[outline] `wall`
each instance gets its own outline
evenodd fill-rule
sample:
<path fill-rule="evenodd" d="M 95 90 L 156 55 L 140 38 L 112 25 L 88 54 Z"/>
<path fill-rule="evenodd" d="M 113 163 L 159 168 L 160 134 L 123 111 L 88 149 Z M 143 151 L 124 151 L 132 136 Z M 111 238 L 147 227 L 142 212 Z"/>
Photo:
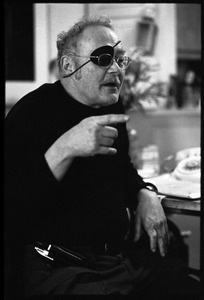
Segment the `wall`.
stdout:
<path fill-rule="evenodd" d="M 176 74 L 177 72 L 177 61 L 176 63 L 177 55 L 177 32 L 176 34 L 177 28 L 176 7 L 175 3 L 166 4 L 168 3 L 158 3 L 157 6 L 158 8 L 157 21 L 159 29 L 159 37 L 157 41 L 157 45 L 155 51 L 155 55 L 160 65 L 160 70 L 159 77 L 161 81 L 169 81 L 169 75 Z"/>
<path fill-rule="evenodd" d="M 85 11 L 85 5 L 87 4 L 56 4 L 52 3 L 47 5 L 48 14 L 49 30 L 49 59 L 57 57 L 57 50 L 56 45 L 57 35 L 62 31 L 66 31 L 80 18 L 84 15 Z"/>

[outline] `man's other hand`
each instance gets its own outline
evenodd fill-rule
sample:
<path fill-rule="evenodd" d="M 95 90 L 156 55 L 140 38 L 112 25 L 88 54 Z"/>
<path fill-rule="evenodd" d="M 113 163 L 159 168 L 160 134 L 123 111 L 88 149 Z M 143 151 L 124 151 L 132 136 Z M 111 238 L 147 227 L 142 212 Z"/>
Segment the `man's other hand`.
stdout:
<path fill-rule="evenodd" d="M 156 193 L 152 191 L 145 189 L 141 189 L 138 194 L 138 204 L 137 209 L 135 215 L 135 229 L 134 242 L 138 241 L 142 233 L 143 228 L 147 233 L 150 240 L 150 247 L 153 252 L 155 252 L 158 246 L 161 256 L 165 256 L 167 253 L 167 247 L 169 243 L 169 235 L 168 231 L 167 220 L 160 201 Z"/>

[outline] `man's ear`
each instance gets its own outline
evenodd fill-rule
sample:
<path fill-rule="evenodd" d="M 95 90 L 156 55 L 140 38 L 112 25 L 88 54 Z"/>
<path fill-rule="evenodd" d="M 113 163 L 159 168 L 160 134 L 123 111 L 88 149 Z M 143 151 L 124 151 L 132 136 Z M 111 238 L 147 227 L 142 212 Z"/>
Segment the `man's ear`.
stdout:
<path fill-rule="evenodd" d="M 68 75 L 72 73 L 74 70 L 74 64 L 72 55 L 65 55 L 61 57 L 60 61 L 61 69 L 64 75 Z"/>

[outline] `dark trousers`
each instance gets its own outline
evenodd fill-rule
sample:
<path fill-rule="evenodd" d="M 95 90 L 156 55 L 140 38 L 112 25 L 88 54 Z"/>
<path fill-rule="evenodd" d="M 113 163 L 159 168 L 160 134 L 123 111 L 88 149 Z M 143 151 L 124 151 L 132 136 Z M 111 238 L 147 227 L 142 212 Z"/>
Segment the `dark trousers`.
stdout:
<path fill-rule="evenodd" d="M 67 266 L 55 266 L 42 258 L 35 250 L 33 246 L 28 246 L 27 249 L 24 262 L 23 277 L 21 284 L 21 292 L 24 291 L 24 296 L 8 298 L 9 299 L 41 299 L 40 295 L 44 295 L 46 299 L 54 299 L 50 296 L 56 295 L 60 296 L 67 295 L 129 295 L 142 296 L 142 298 L 146 295 L 150 297 L 161 297 L 165 299 L 177 296 L 184 296 L 191 299 L 201 299 L 201 290 L 200 283 L 196 280 L 188 276 L 187 267 L 182 259 L 179 259 L 170 253 L 164 259 L 157 253 L 151 253 L 149 246 L 149 241 L 146 237 L 135 243 L 125 243 L 121 249 L 120 254 L 112 255 L 99 254 L 88 252 L 92 262 L 90 266 L 86 267 L 73 265 Z M 20 278 L 20 272 L 13 276 L 13 280 Z M 81 254 L 87 254 L 82 250 Z"/>

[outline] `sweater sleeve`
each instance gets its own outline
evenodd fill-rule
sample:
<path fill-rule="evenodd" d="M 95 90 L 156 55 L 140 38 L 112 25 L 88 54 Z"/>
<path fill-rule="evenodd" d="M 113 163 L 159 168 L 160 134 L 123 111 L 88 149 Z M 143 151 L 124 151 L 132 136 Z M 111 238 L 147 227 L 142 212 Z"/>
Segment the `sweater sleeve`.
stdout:
<path fill-rule="evenodd" d="M 145 183 L 141 176 L 140 176 L 135 168 L 131 162 L 130 159 L 129 154 L 125 159 L 125 171 L 124 169 L 125 184 L 126 198 L 127 206 L 132 209 L 135 210 L 137 205 L 137 195 L 140 190 L 145 187 Z M 128 136 L 126 136 L 126 137 L 128 141 Z"/>
<path fill-rule="evenodd" d="M 137 170 L 133 165 L 130 158 L 129 153 L 129 139 L 127 131 L 126 125 L 121 125 L 121 134 L 123 141 L 123 151 L 124 179 L 126 195 L 126 202 L 128 207 L 134 210 L 136 209 L 137 203 L 137 195 L 140 190 L 145 187 L 145 183 L 142 177 L 138 174 Z M 121 101 L 119 101 L 119 108 L 121 113 L 124 113 L 124 110 Z"/>
<path fill-rule="evenodd" d="M 21 227 L 29 222 L 29 216 L 32 214 L 36 220 L 40 214 L 44 212 L 53 203 L 49 203 L 54 199 L 52 195 L 58 192 L 60 184 L 55 178 L 49 168 L 44 157 L 46 146 L 43 142 L 41 123 L 42 125 L 42 116 L 33 107 L 29 102 L 29 105 L 16 105 L 7 116 L 5 123 L 5 162 L 4 166 L 5 174 L 4 186 L 5 204 L 5 217 L 8 235 L 11 230 L 17 234 L 21 231 L 26 229 Z"/>

